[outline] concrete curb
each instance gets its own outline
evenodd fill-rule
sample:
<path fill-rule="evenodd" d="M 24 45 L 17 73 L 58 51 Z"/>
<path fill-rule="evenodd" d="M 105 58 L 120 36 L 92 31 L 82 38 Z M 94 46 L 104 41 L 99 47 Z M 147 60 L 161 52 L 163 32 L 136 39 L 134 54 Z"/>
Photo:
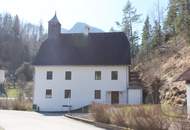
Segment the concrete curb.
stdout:
<path fill-rule="evenodd" d="M 94 124 L 94 121 L 82 118 L 77 117 L 70 114 L 65 114 L 65 118 L 66 117 L 80 121 L 90 124 Z"/>
<path fill-rule="evenodd" d="M 101 123 L 99 122 L 95 122 L 91 120 L 86 119 L 74 116 L 69 114 L 65 114 L 65 118 L 66 117 L 76 120 L 86 123 L 97 126 L 98 127 L 110 130 L 132 130 L 128 128 L 127 128 L 114 125 L 110 124 Z"/>

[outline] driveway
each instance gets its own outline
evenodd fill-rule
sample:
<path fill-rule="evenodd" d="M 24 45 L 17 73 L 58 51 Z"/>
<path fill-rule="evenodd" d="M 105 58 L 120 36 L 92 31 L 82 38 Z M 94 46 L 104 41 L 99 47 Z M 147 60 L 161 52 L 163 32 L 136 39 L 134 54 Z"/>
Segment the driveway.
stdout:
<path fill-rule="evenodd" d="M 34 112 L 13 111 L 11 111 L 13 110 L 0 110 L 0 126 L 1 126 L 6 130 L 105 130 L 105 129 L 94 127 L 96 126 L 91 125 L 78 121 L 66 117 L 65 118 L 63 114 L 42 114 Z"/>

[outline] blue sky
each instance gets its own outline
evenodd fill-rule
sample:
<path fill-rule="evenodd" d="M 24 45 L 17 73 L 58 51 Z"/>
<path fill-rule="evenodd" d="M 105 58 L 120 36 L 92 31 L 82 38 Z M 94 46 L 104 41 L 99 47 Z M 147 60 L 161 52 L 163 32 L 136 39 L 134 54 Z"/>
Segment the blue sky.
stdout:
<path fill-rule="evenodd" d="M 0 12 L 9 12 L 14 15 L 18 14 L 22 20 L 31 22 L 32 23 L 37 24 L 41 21 L 47 29 L 47 23 L 50 18 L 54 15 L 56 9 L 57 15 L 63 27 L 68 29 L 72 27 L 78 21 L 87 23 L 91 25 L 99 28 L 104 30 L 105 31 L 109 31 L 111 27 L 115 25 L 115 21 L 121 21 L 122 17 L 122 10 L 126 4 L 127 0 L 29 0 L 31 1 L 25 0 L 0 0 Z M 131 0 L 132 4 L 137 8 L 138 13 L 144 14 L 141 21 L 145 21 L 144 20 L 147 15 L 154 16 L 155 4 L 158 0 Z M 160 0 L 161 6 L 164 10 L 167 6 L 167 0 Z M 141 30 L 143 24 L 138 24 L 137 29 Z"/>

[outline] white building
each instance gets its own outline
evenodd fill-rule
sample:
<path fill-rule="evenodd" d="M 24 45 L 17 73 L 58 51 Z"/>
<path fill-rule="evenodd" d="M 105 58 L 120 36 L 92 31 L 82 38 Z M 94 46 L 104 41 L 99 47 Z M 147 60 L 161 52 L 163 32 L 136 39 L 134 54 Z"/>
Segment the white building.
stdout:
<path fill-rule="evenodd" d="M 5 70 L 1 69 L 0 72 L 0 84 L 4 83 L 5 79 Z"/>
<path fill-rule="evenodd" d="M 86 106 L 94 102 L 109 104 L 126 104 L 130 101 L 131 104 L 138 104 L 142 102 L 142 92 L 136 91 L 132 91 L 130 88 L 132 94 L 128 94 L 129 82 L 130 49 L 129 41 L 128 40 L 124 33 L 120 32 L 108 33 L 78 33 L 60 34 L 61 26 L 55 14 L 55 16 L 49 21 L 48 30 L 48 39 L 42 44 L 33 64 L 34 64 L 35 68 L 34 83 L 34 93 L 33 104 L 41 111 L 67 111 L 69 106 L 73 110 Z"/>

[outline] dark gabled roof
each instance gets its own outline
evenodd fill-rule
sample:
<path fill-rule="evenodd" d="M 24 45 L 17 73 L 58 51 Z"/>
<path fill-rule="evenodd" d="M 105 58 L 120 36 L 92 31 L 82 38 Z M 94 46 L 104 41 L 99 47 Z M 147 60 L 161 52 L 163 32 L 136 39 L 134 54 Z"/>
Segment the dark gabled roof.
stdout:
<path fill-rule="evenodd" d="M 178 77 L 175 81 L 183 81 L 190 82 L 190 68 L 187 70 Z"/>
<path fill-rule="evenodd" d="M 60 34 L 59 38 L 57 39 L 48 39 L 44 42 L 43 42 L 39 51 L 33 63 L 35 65 L 129 65 L 130 63 L 130 46 L 129 42 L 127 38 L 123 32 L 114 32 L 112 33 L 90 33 L 87 35 L 82 34 L 84 33 L 64 34 Z"/>

